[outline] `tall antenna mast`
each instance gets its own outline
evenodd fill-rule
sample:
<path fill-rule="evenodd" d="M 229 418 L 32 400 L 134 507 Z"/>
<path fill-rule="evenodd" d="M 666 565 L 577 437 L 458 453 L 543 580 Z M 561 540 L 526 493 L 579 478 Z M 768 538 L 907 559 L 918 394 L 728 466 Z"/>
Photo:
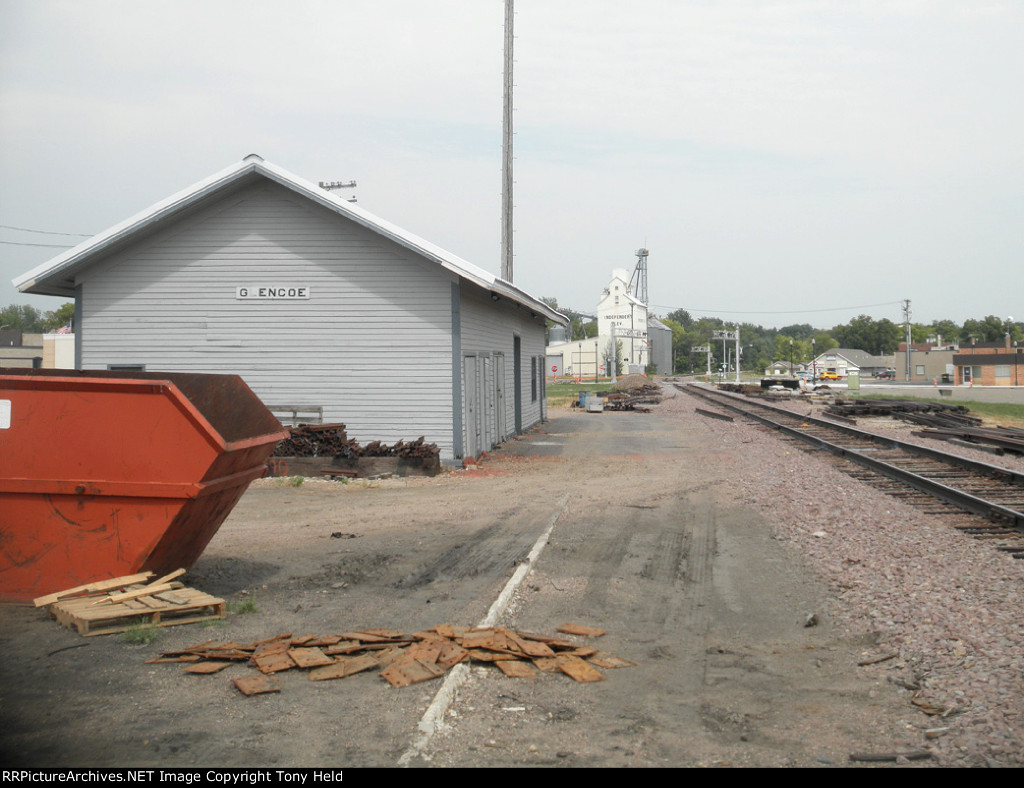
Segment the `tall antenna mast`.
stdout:
<path fill-rule="evenodd" d="M 630 282 L 630 286 L 633 291 L 634 296 L 645 305 L 649 305 L 647 278 L 647 260 L 649 252 L 647 248 L 641 248 L 635 252 L 638 259 L 632 276 Z"/>
<path fill-rule="evenodd" d="M 503 135 L 502 178 L 502 253 L 501 278 L 508 282 L 513 282 L 513 144 L 513 117 L 513 32 L 514 0 L 505 0 L 504 86 Z"/>

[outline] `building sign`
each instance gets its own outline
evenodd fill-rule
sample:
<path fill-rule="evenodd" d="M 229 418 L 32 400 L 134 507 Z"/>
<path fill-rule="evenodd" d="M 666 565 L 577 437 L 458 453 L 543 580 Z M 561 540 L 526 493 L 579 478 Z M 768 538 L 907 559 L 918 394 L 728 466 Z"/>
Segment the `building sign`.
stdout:
<path fill-rule="evenodd" d="M 629 329 L 614 327 L 612 332 L 613 336 L 623 338 L 646 338 L 646 333 L 647 332 L 635 329 Z"/>
<path fill-rule="evenodd" d="M 310 290 L 309 286 L 287 285 L 258 285 L 236 287 L 236 300 L 306 300 L 310 298 Z"/>

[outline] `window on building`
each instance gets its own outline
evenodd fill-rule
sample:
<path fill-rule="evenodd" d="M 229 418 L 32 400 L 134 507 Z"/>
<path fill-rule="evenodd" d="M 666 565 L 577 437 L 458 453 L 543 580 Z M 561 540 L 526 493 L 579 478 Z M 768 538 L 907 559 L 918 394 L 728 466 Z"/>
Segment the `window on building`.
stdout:
<path fill-rule="evenodd" d="M 921 364 L 917 364 L 919 365 L 915 365 L 915 374 L 919 376 L 925 376 L 925 365 Z"/>
<path fill-rule="evenodd" d="M 531 401 L 536 402 L 538 398 L 538 388 L 537 357 L 531 357 Z"/>
<path fill-rule="evenodd" d="M 107 364 L 107 370 L 122 371 L 145 371 L 145 364 Z"/>
<path fill-rule="evenodd" d="M 995 370 L 994 375 L 996 379 L 1002 378 L 1006 379 L 1010 378 L 1010 365 L 995 365 Z"/>

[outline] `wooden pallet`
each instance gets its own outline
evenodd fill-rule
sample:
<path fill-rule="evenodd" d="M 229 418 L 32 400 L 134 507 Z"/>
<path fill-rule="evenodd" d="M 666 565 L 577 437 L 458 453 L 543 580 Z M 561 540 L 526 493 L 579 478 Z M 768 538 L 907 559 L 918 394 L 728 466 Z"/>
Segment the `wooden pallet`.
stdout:
<path fill-rule="evenodd" d="M 62 626 L 78 629 L 79 635 L 90 636 L 118 633 L 138 625 L 159 626 L 172 626 L 225 617 L 225 601 L 194 589 L 184 587 L 173 591 L 111 604 L 97 604 L 97 596 L 80 597 L 58 602 L 51 606 L 51 612 Z"/>

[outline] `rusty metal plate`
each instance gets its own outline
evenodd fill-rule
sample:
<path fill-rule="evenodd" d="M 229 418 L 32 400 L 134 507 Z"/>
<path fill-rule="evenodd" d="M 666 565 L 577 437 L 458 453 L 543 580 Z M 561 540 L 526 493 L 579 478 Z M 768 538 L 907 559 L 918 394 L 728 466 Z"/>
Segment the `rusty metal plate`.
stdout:
<path fill-rule="evenodd" d="M 576 648 L 578 645 L 562 638 L 534 633 L 520 631 L 517 634 L 520 639 L 544 643 L 553 649 L 570 650 Z"/>
<path fill-rule="evenodd" d="M 497 633 L 491 629 L 478 630 L 466 632 L 462 638 L 461 645 L 468 650 L 484 648 L 495 648 Z M 504 649 L 504 639 L 502 636 L 502 646 L 499 647 Z"/>
<path fill-rule="evenodd" d="M 484 662 L 494 662 L 516 660 L 520 659 L 516 655 L 505 653 L 480 649 L 468 649 L 469 659 Z"/>
<path fill-rule="evenodd" d="M 239 691 L 246 695 L 252 695 L 277 692 L 280 692 L 280 686 L 273 677 L 257 674 L 233 679 L 233 683 Z"/>
<path fill-rule="evenodd" d="M 287 653 L 274 653 L 253 658 L 257 668 L 263 673 L 267 674 L 274 673 L 294 668 L 296 664 Z"/>
<path fill-rule="evenodd" d="M 326 655 L 318 648 L 313 648 L 296 648 L 288 650 L 288 655 L 295 663 L 299 668 L 311 668 L 334 664 L 334 659 Z"/>
<path fill-rule="evenodd" d="M 291 647 L 291 643 L 290 636 L 283 638 L 278 638 L 262 643 L 254 650 L 253 655 L 254 659 L 275 654 L 286 653 Z"/>
<path fill-rule="evenodd" d="M 561 655 L 556 658 L 558 667 L 562 672 L 579 682 L 595 682 L 605 680 L 605 677 L 595 668 L 585 661 L 577 657 L 568 655 Z"/>
<path fill-rule="evenodd" d="M 342 641 L 342 635 L 325 635 L 323 636 L 319 636 L 303 644 L 309 647 L 319 647 L 321 648 L 334 645 Z"/>
<path fill-rule="evenodd" d="M 446 672 L 435 664 L 427 664 L 414 660 L 399 660 L 381 671 L 380 675 L 393 686 L 402 687 L 438 678 Z"/>
<path fill-rule="evenodd" d="M 517 660 L 511 661 L 500 661 L 495 663 L 504 675 L 516 678 L 532 678 L 538 675 L 537 670 L 528 662 Z"/>
<path fill-rule="evenodd" d="M 557 658 L 550 657 L 543 657 L 532 660 L 534 666 L 538 669 L 545 672 L 560 672 L 560 669 Z"/>
<path fill-rule="evenodd" d="M 601 652 L 598 652 L 587 661 L 600 668 L 611 669 L 633 667 L 637 664 L 628 660 Z"/>
<path fill-rule="evenodd" d="M 415 643 L 405 649 L 405 654 L 410 658 L 425 663 L 436 663 L 440 654 L 444 647 L 444 642 L 440 640 L 428 640 Z"/>
<path fill-rule="evenodd" d="M 404 656 L 404 648 L 395 646 L 389 647 L 383 650 L 379 650 L 375 653 L 371 655 L 379 666 L 386 667 Z"/>
<path fill-rule="evenodd" d="M 341 640 L 323 650 L 329 655 L 343 655 L 358 651 L 364 650 L 365 646 L 359 642 L 354 640 Z"/>
<path fill-rule="evenodd" d="M 194 674 L 214 674 L 230 666 L 233 662 L 217 662 L 211 661 L 191 665 L 185 668 L 184 672 Z"/>
<path fill-rule="evenodd" d="M 342 657 L 329 666 L 315 668 L 309 672 L 309 680 L 314 681 L 328 680 L 344 678 L 360 672 L 378 667 L 378 662 L 374 657 L 367 655 L 355 657 Z"/>
<path fill-rule="evenodd" d="M 450 641 L 446 641 L 436 660 L 437 665 L 446 670 L 461 662 L 465 661 L 469 659 L 469 652 L 460 646 Z"/>
<path fill-rule="evenodd" d="M 517 650 L 526 656 L 532 658 L 555 657 L 555 652 L 546 644 L 517 637 L 509 635 L 507 639 L 515 645 Z"/>
<path fill-rule="evenodd" d="M 296 637 L 291 639 L 291 646 L 296 647 L 307 645 L 312 641 L 317 639 L 317 635 L 313 634 L 308 634 Z"/>
<path fill-rule="evenodd" d="M 567 623 L 558 627 L 556 631 L 568 634 L 589 637 L 599 637 L 606 634 L 606 630 L 596 628 L 577 624 Z"/>
<path fill-rule="evenodd" d="M 359 640 L 365 643 L 384 642 L 400 640 L 413 640 L 410 636 L 403 632 L 381 628 L 375 628 L 360 631 L 343 633 L 342 637 L 346 639 L 352 639 Z"/>

